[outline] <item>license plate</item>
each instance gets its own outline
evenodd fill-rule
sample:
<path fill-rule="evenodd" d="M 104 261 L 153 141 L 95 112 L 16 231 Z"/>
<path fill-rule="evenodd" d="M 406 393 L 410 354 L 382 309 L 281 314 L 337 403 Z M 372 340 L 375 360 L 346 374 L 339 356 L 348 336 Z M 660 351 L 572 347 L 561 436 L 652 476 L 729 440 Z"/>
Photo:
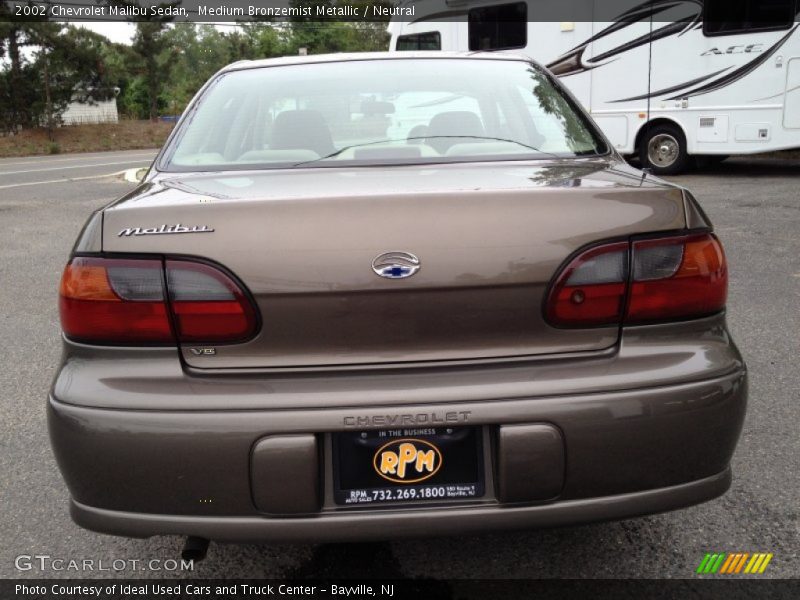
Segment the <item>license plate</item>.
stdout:
<path fill-rule="evenodd" d="M 427 428 L 338 433 L 333 436 L 334 498 L 337 504 L 350 506 L 355 505 L 389 503 L 412 503 L 428 501 L 454 501 L 482 497 L 484 493 L 483 460 L 481 428 Z"/>

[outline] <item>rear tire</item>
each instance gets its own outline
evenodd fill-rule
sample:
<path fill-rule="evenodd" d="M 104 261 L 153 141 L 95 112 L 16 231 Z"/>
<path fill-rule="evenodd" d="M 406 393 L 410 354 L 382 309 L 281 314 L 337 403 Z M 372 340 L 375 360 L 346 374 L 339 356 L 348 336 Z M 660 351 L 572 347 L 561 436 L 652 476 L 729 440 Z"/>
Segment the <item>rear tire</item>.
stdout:
<path fill-rule="evenodd" d="M 639 147 L 639 156 L 643 168 L 650 168 L 655 175 L 670 175 L 683 172 L 688 166 L 690 161 L 687 151 L 685 137 L 680 129 L 675 125 L 662 124 L 646 129 L 641 139 Z"/>

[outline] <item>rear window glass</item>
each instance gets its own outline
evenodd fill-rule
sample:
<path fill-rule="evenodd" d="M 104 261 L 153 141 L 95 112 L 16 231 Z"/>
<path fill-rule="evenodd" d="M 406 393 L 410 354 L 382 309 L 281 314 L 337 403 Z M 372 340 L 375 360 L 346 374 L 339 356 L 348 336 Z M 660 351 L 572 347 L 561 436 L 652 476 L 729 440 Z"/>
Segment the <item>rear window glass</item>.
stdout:
<path fill-rule="evenodd" d="M 469 11 L 468 16 L 468 25 L 469 49 L 474 51 L 479 50 L 494 50 L 518 48 L 525 47 L 527 42 L 527 3 L 523 2 L 476 8 Z"/>
<path fill-rule="evenodd" d="M 776 30 L 790 28 L 794 21 L 796 9 L 794 0 L 705 0 L 704 9 L 704 31 L 706 35 L 724 35 L 747 32 Z"/>
<path fill-rule="evenodd" d="M 430 51 L 441 50 L 441 37 L 439 32 L 427 32 L 425 33 L 413 34 L 405 35 L 398 37 L 396 44 L 396 50 L 401 51 L 406 51 L 425 50 Z"/>
<path fill-rule="evenodd" d="M 244 69 L 225 73 L 210 86 L 177 133 L 167 152 L 167 170 L 200 170 L 298 167 L 308 165 L 329 166 L 339 164 L 412 164 L 440 162 L 586 156 L 607 152 L 592 123 L 541 69 L 523 60 L 451 59 L 399 59 L 351 61 Z"/>

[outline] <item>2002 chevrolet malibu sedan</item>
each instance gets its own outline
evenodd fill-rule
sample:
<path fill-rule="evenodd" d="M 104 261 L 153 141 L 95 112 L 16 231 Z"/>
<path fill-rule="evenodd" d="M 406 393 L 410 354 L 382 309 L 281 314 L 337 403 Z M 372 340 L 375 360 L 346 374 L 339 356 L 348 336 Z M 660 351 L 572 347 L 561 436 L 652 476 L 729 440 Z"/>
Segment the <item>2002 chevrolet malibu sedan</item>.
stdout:
<path fill-rule="evenodd" d="M 746 411 L 746 368 L 725 327 L 727 270 L 723 248 L 690 192 L 634 170 L 622 161 L 576 102 L 547 71 L 521 56 L 436 53 L 317 56 L 235 63 L 213 77 L 194 99 L 138 189 L 93 214 L 77 241 L 60 285 L 60 310 L 65 352 L 49 398 L 49 425 L 55 454 L 71 494 L 74 521 L 92 530 L 128 536 L 175 534 L 226 541 L 371 539 L 554 525 L 627 517 L 683 507 L 718 497 L 731 485 L 730 462 Z"/>

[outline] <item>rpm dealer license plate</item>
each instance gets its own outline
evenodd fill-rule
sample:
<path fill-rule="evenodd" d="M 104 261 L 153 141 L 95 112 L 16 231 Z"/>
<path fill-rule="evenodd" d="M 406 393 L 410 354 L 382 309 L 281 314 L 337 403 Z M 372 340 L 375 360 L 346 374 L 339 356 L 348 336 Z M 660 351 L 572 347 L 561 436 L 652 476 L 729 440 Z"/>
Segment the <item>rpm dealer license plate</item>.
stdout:
<path fill-rule="evenodd" d="M 337 505 L 356 505 L 390 503 L 414 503 L 428 501 L 455 501 L 481 497 L 484 493 L 483 454 L 480 428 L 463 427 L 459 428 L 406 428 L 390 430 L 338 433 L 333 435 L 334 496 Z"/>

